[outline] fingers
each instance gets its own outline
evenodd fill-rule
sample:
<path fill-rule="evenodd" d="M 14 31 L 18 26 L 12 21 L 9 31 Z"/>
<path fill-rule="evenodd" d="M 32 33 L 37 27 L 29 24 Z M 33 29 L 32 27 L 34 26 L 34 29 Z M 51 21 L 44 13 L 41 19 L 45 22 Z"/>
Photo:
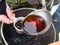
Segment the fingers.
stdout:
<path fill-rule="evenodd" d="M 7 4 L 6 13 L 7 11 L 7 16 L 12 20 L 16 19 L 15 18 L 15 15 L 11 9 L 10 9 L 8 5 Z"/>
<path fill-rule="evenodd" d="M 47 45 L 60 45 L 60 41 L 55 42 Z"/>
<path fill-rule="evenodd" d="M 0 21 L 4 23 L 10 24 L 14 22 L 13 21 L 9 19 L 4 15 L 0 15 Z"/>
<path fill-rule="evenodd" d="M 11 9 L 10 9 L 8 5 L 6 5 L 6 10 L 7 16 L 3 15 L 0 15 L 0 21 L 4 23 L 10 24 L 11 22 L 12 24 L 15 18 L 15 15 Z M 9 18 L 7 18 L 8 15 Z"/>

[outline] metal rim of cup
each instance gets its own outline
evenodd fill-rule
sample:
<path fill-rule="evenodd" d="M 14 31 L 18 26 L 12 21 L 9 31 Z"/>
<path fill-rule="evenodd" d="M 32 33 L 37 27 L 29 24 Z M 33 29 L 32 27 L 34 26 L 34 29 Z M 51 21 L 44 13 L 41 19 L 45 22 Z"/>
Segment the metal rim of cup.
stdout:
<path fill-rule="evenodd" d="M 17 17 L 19 18 L 15 18 L 13 25 L 17 32 L 17 33 L 21 33 L 19 34 L 23 33 L 23 28 L 19 29 L 16 27 L 16 23 L 20 20 L 23 20 L 25 18 L 23 17 Z"/>
<path fill-rule="evenodd" d="M 41 32 L 38 33 L 34 33 L 34 34 L 33 33 L 30 34 L 29 32 L 28 35 L 40 35 L 40 34 L 43 34 L 48 31 L 51 25 L 51 20 L 52 20 L 52 17 L 51 14 L 49 13 L 49 11 L 46 10 L 40 9 L 39 10 L 36 10 L 28 14 L 28 16 L 34 14 L 39 16 L 39 13 L 41 17 L 43 17 L 45 19 L 47 26 L 45 27 L 45 29 L 43 29 Z M 50 18 L 47 18 L 46 16 L 49 16 Z M 46 13 L 46 15 L 44 15 L 44 13 Z M 40 10 L 42 13 L 40 13 Z M 41 15 L 43 13 L 43 15 Z M 47 18 L 47 21 L 46 18 Z M 26 30 L 24 32 L 26 31 L 27 32 Z M 38 12 L 36 13 L 36 12 Z M 43 13 L 43 12 L 45 12 Z M 44 15 L 44 16 L 43 15 Z M 44 16 L 45 16 L 45 17 Z M 27 34 L 27 33 L 26 34 Z"/>

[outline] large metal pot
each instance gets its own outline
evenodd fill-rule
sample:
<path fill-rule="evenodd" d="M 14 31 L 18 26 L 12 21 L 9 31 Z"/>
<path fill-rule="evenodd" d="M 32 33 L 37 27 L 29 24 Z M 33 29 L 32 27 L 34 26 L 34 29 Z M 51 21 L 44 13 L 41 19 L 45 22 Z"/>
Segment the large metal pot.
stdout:
<path fill-rule="evenodd" d="M 1 29 L 1 35 L 5 44 L 7 45 L 13 45 L 13 41 L 11 44 L 8 42 L 12 40 L 9 39 L 13 38 L 14 40 L 13 36 L 15 35 L 16 38 L 16 34 L 17 35 L 21 36 L 18 34 L 17 33 L 14 27 L 13 28 L 13 24 L 8 25 L 3 23 L 2 22 Z M 43 38 L 41 39 L 40 40 L 44 42 L 41 42 L 45 45 L 47 45 L 49 43 L 55 42 L 56 40 L 56 31 L 54 26 L 52 22 L 51 25 L 50 29 L 46 32 L 47 33 L 42 34 L 42 37 L 41 34 L 39 38 Z M 21 8 L 19 9 L 18 9 L 14 11 L 16 15 L 16 17 L 23 16 L 24 17 L 31 12 L 37 9 L 29 8 Z M 16 44 L 14 45 L 18 45 L 20 44 Z M 48 17 L 49 19 L 49 16 Z M 26 37 L 26 39 L 27 39 L 27 38 Z M 47 41 L 44 41 L 45 40 Z M 23 44 L 22 43 L 22 45 L 23 45 Z"/>

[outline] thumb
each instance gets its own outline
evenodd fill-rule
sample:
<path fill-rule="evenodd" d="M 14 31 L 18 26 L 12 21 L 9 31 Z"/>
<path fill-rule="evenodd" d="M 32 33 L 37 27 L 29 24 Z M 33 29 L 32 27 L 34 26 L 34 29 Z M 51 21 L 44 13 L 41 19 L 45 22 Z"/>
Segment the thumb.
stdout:
<path fill-rule="evenodd" d="M 8 17 L 12 20 L 14 20 L 15 19 L 15 15 L 11 9 L 10 9 L 8 5 L 7 4 L 6 12 Z"/>
<path fill-rule="evenodd" d="M 13 23 L 13 21 L 9 19 L 4 15 L 0 15 L 0 22 L 1 22 L 9 24 Z"/>

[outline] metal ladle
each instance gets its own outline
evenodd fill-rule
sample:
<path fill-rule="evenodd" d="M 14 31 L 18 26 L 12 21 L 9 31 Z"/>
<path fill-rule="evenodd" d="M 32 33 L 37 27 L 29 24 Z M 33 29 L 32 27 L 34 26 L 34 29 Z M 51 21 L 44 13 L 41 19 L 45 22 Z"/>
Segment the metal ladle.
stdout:
<path fill-rule="evenodd" d="M 27 17 L 34 14 L 35 15 L 39 16 L 45 19 L 46 25 L 45 29 L 41 30 L 43 31 L 37 32 L 36 31 L 35 29 L 34 31 L 29 28 L 30 29 L 26 29 L 23 27 L 24 32 L 29 35 L 39 35 L 43 34 L 48 31 L 51 25 L 52 16 L 51 16 L 50 12 L 46 9 L 46 5 L 45 0 L 42 0 L 42 9 L 39 9 L 34 11 L 30 13 L 25 17 Z M 33 25 L 31 28 L 33 29 Z M 23 25 L 23 24 L 22 23 L 22 25 Z M 28 23 L 28 25 L 29 25 L 29 24 Z M 27 27 L 26 26 L 26 28 L 27 28 Z"/>
<path fill-rule="evenodd" d="M 17 31 L 17 32 L 21 33 L 19 31 L 21 31 L 27 34 L 30 35 L 39 35 L 43 34 L 48 31 L 51 25 L 51 23 L 52 17 L 50 13 L 46 8 L 46 4 L 45 0 L 42 0 L 42 9 L 39 9 L 32 12 L 27 15 L 28 16 L 34 14 L 41 17 L 45 19 L 46 25 L 45 29 L 44 29 L 41 31 L 37 33 L 37 32 L 34 31 L 36 30 L 33 31 L 29 29 L 27 30 L 26 28 L 25 30 L 23 26 L 22 30 L 20 30 L 22 29 L 18 30 L 17 27 L 15 27 L 15 23 L 14 22 L 14 26 Z M 19 17 L 19 20 L 24 20 L 24 18 Z M 22 23 L 22 25 L 23 25 L 23 24 Z"/>

